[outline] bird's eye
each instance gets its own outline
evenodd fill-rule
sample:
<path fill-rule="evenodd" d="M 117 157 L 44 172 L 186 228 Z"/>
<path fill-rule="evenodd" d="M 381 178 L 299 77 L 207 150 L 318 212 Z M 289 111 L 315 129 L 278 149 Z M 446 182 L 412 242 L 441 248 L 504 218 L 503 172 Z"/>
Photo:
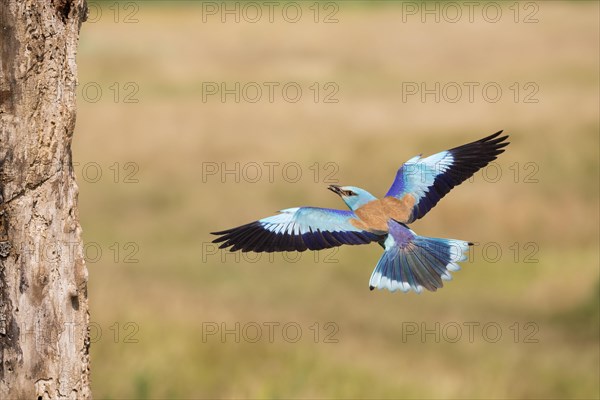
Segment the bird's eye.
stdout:
<path fill-rule="evenodd" d="M 349 190 L 345 192 L 345 195 L 348 196 L 354 196 L 357 194 L 353 192 L 354 191 Z"/>

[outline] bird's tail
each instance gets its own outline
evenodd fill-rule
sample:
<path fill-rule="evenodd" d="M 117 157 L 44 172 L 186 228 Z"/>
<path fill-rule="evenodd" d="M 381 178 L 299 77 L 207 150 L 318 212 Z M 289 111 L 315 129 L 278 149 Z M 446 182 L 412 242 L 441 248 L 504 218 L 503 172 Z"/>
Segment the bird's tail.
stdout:
<path fill-rule="evenodd" d="M 370 283 L 370 290 L 376 288 L 381 289 L 385 288 L 391 291 L 400 290 L 404 292 L 411 290 L 420 293 L 423 288 L 434 291 L 443 286 L 442 280 L 451 280 L 450 272 L 459 270 L 458 262 L 466 260 L 467 256 L 465 254 L 472 243 L 460 240 L 433 238 L 419 236 L 403 224 L 391 219 L 388 223 L 389 233 L 384 243 L 385 250 L 371 276 Z"/>

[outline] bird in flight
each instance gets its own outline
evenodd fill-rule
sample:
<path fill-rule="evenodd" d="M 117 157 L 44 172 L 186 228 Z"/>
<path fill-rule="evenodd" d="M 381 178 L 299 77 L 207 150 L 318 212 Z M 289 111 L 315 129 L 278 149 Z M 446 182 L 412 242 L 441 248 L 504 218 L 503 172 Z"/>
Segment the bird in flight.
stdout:
<path fill-rule="evenodd" d="M 384 197 L 379 199 L 359 187 L 330 185 L 329 189 L 341 197 L 350 210 L 344 210 L 310 207 L 298 207 L 281 210 L 278 214 L 231 229 L 211 233 L 220 236 L 212 241 L 231 251 L 258 252 L 319 250 L 344 245 L 359 245 L 377 242 L 383 247 L 384 251 L 371 276 L 369 286 L 371 290 L 375 288 L 406 292 L 412 290 L 419 293 L 424 289 L 435 291 L 443 286 L 443 280 L 451 280 L 450 272 L 459 270 L 458 262 L 466 260 L 465 253 L 472 243 L 460 240 L 424 237 L 417 234 L 407 226 L 421 218 L 430 210 L 453 188 L 472 176 L 476 172 L 487 165 L 503 152 L 508 136 L 502 136 L 500 131 L 485 138 L 426 157 L 416 156 L 405 162 L 397 172 L 394 182 Z"/>

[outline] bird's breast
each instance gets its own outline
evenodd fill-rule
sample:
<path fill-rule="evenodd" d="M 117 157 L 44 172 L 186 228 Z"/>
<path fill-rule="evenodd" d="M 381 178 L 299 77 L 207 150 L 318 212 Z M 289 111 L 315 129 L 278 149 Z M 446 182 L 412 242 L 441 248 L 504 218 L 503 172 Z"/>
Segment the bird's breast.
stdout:
<path fill-rule="evenodd" d="M 414 197 L 407 193 L 401 200 L 394 197 L 385 197 L 382 199 L 373 200 L 354 211 L 358 219 L 352 219 L 351 222 L 357 228 L 373 232 L 388 232 L 388 220 L 391 218 L 404 223 L 408 221 L 411 215 L 415 202 Z"/>

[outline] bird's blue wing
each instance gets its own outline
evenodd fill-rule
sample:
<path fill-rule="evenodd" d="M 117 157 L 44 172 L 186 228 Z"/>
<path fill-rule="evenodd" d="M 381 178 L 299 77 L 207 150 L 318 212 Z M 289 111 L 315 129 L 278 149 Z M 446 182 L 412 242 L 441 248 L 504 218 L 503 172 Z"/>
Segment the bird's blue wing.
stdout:
<path fill-rule="evenodd" d="M 451 280 L 450 271 L 455 271 L 460 269 L 457 263 L 466 259 L 465 253 L 468 249 L 470 243 L 460 240 L 432 238 L 418 236 L 410 229 L 394 220 L 390 220 L 388 224 L 389 232 L 384 244 L 385 250 L 371 276 L 369 284 L 371 290 L 375 288 L 393 291 L 400 290 L 404 292 L 411 290 L 420 293 L 423 288 L 431 291 L 435 291 L 443 286 L 442 280 Z"/>
<path fill-rule="evenodd" d="M 398 171 L 395 179 L 386 196 L 394 197 L 407 203 L 407 195 L 410 202 L 414 201 L 412 212 L 406 223 L 410 223 L 422 217 L 432 208 L 453 188 L 472 176 L 475 172 L 484 167 L 504 151 L 504 147 L 509 144 L 506 140 L 508 136 L 499 137 L 502 130 L 492 135 L 477 141 L 435 154 L 426 158 L 419 156 L 414 157 L 406 162 Z"/>
<path fill-rule="evenodd" d="M 348 211 L 310 207 L 300 207 L 282 210 L 278 214 L 238 227 L 219 232 L 212 233 L 220 236 L 212 242 L 221 243 L 220 248 L 229 248 L 232 252 L 237 250 L 261 252 L 319 250 L 344 245 L 358 245 L 380 240 L 381 236 L 360 229 L 354 226 L 350 220 L 358 218 L 352 211 Z"/>

